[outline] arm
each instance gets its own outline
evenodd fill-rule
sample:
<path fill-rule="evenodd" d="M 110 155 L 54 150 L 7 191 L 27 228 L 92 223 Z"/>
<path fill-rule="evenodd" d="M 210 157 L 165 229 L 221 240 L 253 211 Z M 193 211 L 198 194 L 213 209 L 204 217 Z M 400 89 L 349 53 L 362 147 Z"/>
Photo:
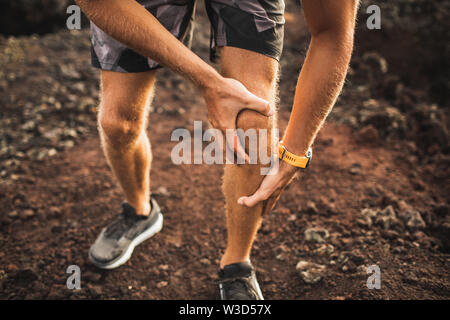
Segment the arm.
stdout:
<path fill-rule="evenodd" d="M 342 88 L 347 71 L 353 48 L 353 40 L 358 0 L 303 0 L 303 8 L 308 27 L 312 36 L 306 59 L 299 76 L 294 99 L 293 109 L 283 141 L 288 151 L 297 155 L 304 155 L 312 143 L 336 100 Z M 261 201 L 269 199 L 266 207 L 270 209 L 298 169 L 282 161 L 276 174 L 266 176 L 258 190 L 253 195 L 241 197 L 237 202 L 243 205 L 252 206 Z"/>
<path fill-rule="evenodd" d="M 98 27 L 117 40 L 143 55 L 143 56 L 150 57 L 174 71 L 193 81 L 200 88 L 204 88 L 221 78 L 217 72 L 186 47 L 159 23 L 157 19 L 141 5 L 137 2 L 133 0 L 76 0 L 77 3 L 90 20 L 94 22 Z"/>
<path fill-rule="evenodd" d="M 268 116 L 273 113 L 268 102 L 253 95 L 238 81 L 221 77 L 217 71 L 201 59 L 185 46 L 159 23 L 157 19 L 141 5 L 134 0 L 76 0 L 76 2 L 92 22 L 111 36 L 144 56 L 149 57 L 194 82 L 201 91 L 207 103 L 209 120 L 213 126 L 222 130 L 236 128 L 236 116 L 244 108 L 252 109 Z M 242 156 L 243 149 L 239 147 L 240 151 Z"/>
<path fill-rule="evenodd" d="M 303 5 L 306 21 L 312 36 L 307 56 L 299 77 L 296 89 L 292 113 L 289 122 L 283 141 L 287 149 L 291 152 L 298 155 L 304 155 L 316 136 L 341 91 L 344 82 L 352 52 L 357 4 L 357 0 L 345 0 L 341 1 L 329 0 L 304 0 Z"/>

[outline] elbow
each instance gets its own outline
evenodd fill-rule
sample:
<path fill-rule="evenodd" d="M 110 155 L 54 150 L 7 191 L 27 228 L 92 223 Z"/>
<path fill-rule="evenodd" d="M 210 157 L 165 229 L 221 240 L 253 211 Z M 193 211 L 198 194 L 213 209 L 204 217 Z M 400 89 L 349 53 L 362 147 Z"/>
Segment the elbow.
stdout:
<path fill-rule="evenodd" d="M 346 24 L 345 26 L 331 27 L 321 29 L 311 33 L 312 36 L 311 41 L 315 42 L 319 42 L 328 47 L 332 47 L 334 51 L 336 51 L 344 55 L 350 56 L 353 50 L 354 42 L 354 25 L 350 24 Z"/>

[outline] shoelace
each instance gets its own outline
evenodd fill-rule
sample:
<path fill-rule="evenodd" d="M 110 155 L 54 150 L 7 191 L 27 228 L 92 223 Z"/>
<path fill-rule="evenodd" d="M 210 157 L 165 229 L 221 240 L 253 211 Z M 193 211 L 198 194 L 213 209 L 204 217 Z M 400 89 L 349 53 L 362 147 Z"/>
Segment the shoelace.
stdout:
<path fill-rule="evenodd" d="M 124 210 L 116 219 L 107 229 L 105 232 L 105 236 L 109 238 L 116 239 L 120 239 L 126 230 L 130 228 L 134 224 L 138 221 L 138 217 L 135 216 L 130 214 Z"/>
<path fill-rule="evenodd" d="M 230 278 L 232 279 L 219 280 L 227 294 L 227 299 L 232 300 L 240 300 L 244 299 L 251 300 L 256 298 L 257 296 L 253 289 L 249 285 L 247 279 L 243 278 Z"/>

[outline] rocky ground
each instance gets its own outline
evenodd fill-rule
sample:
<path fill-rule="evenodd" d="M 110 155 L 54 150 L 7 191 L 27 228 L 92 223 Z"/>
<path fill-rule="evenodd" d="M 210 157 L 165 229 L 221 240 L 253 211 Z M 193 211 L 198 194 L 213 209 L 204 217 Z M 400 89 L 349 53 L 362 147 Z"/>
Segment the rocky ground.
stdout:
<path fill-rule="evenodd" d="M 448 62 L 448 41 L 442 41 L 448 22 L 449 8 L 434 1 L 399 1 L 385 20 L 381 31 L 369 31 L 365 27 L 367 1 L 362 3 L 354 55 L 345 89 L 316 142 L 314 163 L 297 181 L 291 184 L 272 213 L 266 216 L 254 247 L 253 258 L 266 299 L 448 299 L 450 295 L 449 137 Z M 159 71 L 157 93 L 150 115 L 152 119 L 149 134 L 155 147 L 151 186 L 165 214 L 165 226 L 162 232 L 136 249 L 132 259 L 119 269 L 112 271 L 97 270 L 87 259 L 88 248 L 103 226 L 116 214 L 122 195 L 107 166 L 99 146 L 96 124 L 98 97 L 98 73 L 89 66 L 89 32 L 63 30 L 51 34 L 0 38 L 0 299 L 40 298 L 211 299 L 216 298 L 215 275 L 225 241 L 223 197 L 220 191 L 221 167 L 204 165 L 174 166 L 169 158 L 174 143 L 167 143 L 173 129 L 183 127 L 192 130 L 194 120 L 206 120 L 205 105 L 192 85 L 165 69 Z M 297 75 L 307 48 L 308 35 L 298 6 L 288 1 L 285 48 L 280 86 L 280 129 L 286 126 Z M 72 264 L 80 266 L 82 273 L 82 290 L 67 290 L 65 269 Z M 208 56 L 208 28 L 197 28 L 193 49 L 205 60 Z M 381 289 L 369 290 L 366 285 L 369 265 L 379 265 L 381 272 Z M 201 6 L 198 24 L 207 23 Z M 418 23 L 404 23 L 408 15 Z M 386 3 L 381 3 L 382 9 L 393 9 Z"/>

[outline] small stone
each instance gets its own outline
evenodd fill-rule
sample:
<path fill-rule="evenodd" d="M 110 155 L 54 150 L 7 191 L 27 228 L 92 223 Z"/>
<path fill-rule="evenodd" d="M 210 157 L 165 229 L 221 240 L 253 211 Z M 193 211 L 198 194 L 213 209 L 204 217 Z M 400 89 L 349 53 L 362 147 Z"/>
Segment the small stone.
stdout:
<path fill-rule="evenodd" d="M 361 218 L 356 220 L 356 221 L 359 226 L 370 228 L 372 225 L 372 220 L 368 217 L 365 217 Z"/>
<path fill-rule="evenodd" d="M 60 137 L 62 134 L 63 130 L 60 128 L 57 127 L 50 130 L 42 132 L 42 136 L 47 139 L 53 142 L 57 142 Z"/>
<path fill-rule="evenodd" d="M 405 222 L 407 227 L 410 229 L 420 229 L 425 228 L 426 224 L 419 212 L 414 208 L 403 200 L 402 200 L 398 202 L 399 210 L 399 217 Z"/>
<path fill-rule="evenodd" d="M 328 254 L 328 255 L 333 253 L 334 251 L 334 246 L 330 244 L 324 244 L 315 250 L 314 251 L 315 254 L 320 254 L 318 255 L 324 254 Z"/>
<path fill-rule="evenodd" d="M 168 282 L 166 281 L 160 281 L 162 282 L 158 282 L 156 286 L 158 287 L 156 288 L 162 288 L 167 286 L 168 284 Z"/>
<path fill-rule="evenodd" d="M 357 272 L 361 274 L 366 274 L 368 269 L 368 266 L 366 265 L 359 265 L 356 269 Z"/>
<path fill-rule="evenodd" d="M 277 260 L 284 261 L 285 259 L 284 253 L 281 253 L 277 255 L 276 258 Z"/>
<path fill-rule="evenodd" d="M 310 228 L 306 230 L 305 229 L 304 235 L 305 233 L 305 240 L 308 241 L 314 241 L 320 243 L 324 242 L 329 236 L 329 231 L 323 228 Z"/>
<path fill-rule="evenodd" d="M 348 263 L 343 266 L 342 267 L 342 271 L 345 272 L 352 272 L 350 273 L 356 272 L 357 268 L 357 266 L 351 261 L 348 262 Z"/>
<path fill-rule="evenodd" d="M 390 230 L 381 230 L 381 232 L 380 233 L 383 238 L 393 240 L 398 238 L 399 236 L 399 235 L 396 231 Z"/>
<path fill-rule="evenodd" d="M 416 240 L 420 242 L 428 239 L 428 237 L 424 232 L 420 231 L 416 231 L 413 235 L 413 236 Z"/>
<path fill-rule="evenodd" d="M 399 247 L 401 246 L 393 248 L 392 252 L 396 254 L 399 254 L 404 252 L 405 250 L 405 248 L 403 247 Z"/>
<path fill-rule="evenodd" d="M 44 150 L 39 151 L 36 157 L 36 160 L 41 160 L 45 159 L 48 154 L 48 150 L 46 149 L 42 149 Z"/>
<path fill-rule="evenodd" d="M 361 171 L 361 165 L 358 163 L 354 163 L 349 170 L 349 171 L 352 175 L 356 175 L 360 173 Z"/>
<path fill-rule="evenodd" d="M 286 215 L 290 214 L 290 210 L 287 208 L 283 206 L 278 207 L 275 211 L 278 214 L 286 214 Z"/>
<path fill-rule="evenodd" d="M 8 213 L 8 217 L 13 218 L 17 218 L 19 214 L 18 214 L 17 210 L 14 210 Z"/>
<path fill-rule="evenodd" d="M 349 259 L 348 254 L 348 252 L 342 252 L 344 253 L 340 253 L 337 259 L 337 262 L 341 264 L 346 264 Z"/>
<path fill-rule="evenodd" d="M 61 214 L 61 212 L 60 208 L 55 206 L 51 206 L 49 209 L 49 213 L 52 215 L 56 216 Z"/>
<path fill-rule="evenodd" d="M 426 224 L 418 211 L 414 211 L 407 223 L 406 226 L 411 229 L 420 229 L 425 228 Z"/>
<path fill-rule="evenodd" d="M 20 213 L 22 219 L 27 219 L 33 217 L 35 214 L 34 210 L 30 209 L 26 209 L 22 211 L 21 214 Z"/>
<path fill-rule="evenodd" d="M 55 156 L 57 154 L 57 150 L 53 148 L 51 148 L 48 152 L 48 156 L 51 157 Z"/>
<path fill-rule="evenodd" d="M 170 194 L 166 187 L 162 186 L 160 186 L 154 193 L 154 194 L 162 196 L 170 196 Z"/>
<path fill-rule="evenodd" d="M 206 259 L 207 258 L 202 258 L 201 260 L 200 258 L 200 263 L 204 265 L 209 265 L 211 264 L 210 260 Z"/>
<path fill-rule="evenodd" d="M 399 224 L 395 211 L 391 205 L 390 205 L 386 207 L 386 208 L 379 212 L 379 214 L 376 218 L 375 223 L 382 226 L 385 230 L 389 229 L 395 225 Z"/>
<path fill-rule="evenodd" d="M 61 144 L 61 146 L 67 149 L 72 148 L 75 144 L 73 140 L 65 140 L 67 141 L 63 141 Z"/>
<path fill-rule="evenodd" d="M 310 200 L 308 202 L 307 200 L 306 208 L 307 212 L 317 214 L 318 212 L 317 206 L 316 206 L 315 202 L 314 202 Z"/>
<path fill-rule="evenodd" d="M 183 269 L 178 269 L 180 270 L 177 270 L 174 274 L 175 277 L 181 277 L 184 273 Z"/>
<path fill-rule="evenodd" d="M 380 137 L 379 136 L 378 130 L 371 124 L 364 127 L 360 130 L 359 131 L 357 135 L 357 141 L 361 143 L 366 143 L 373 144 L 379 141 Z"/>
<path fill-rule="evenodd" d="M 323 277 L 325 273 L 326 268 L 324 265 L 320 265 L 312 262 L 304 261 L 299 261 L 297 265 L 296 264 L 296 269 L 303 281 L 308 284 L 313 284 L 317 283 L 322 280 Z"/>
<path fill-rule="evenodd" d="M 366 208 L 361 211 L 361 215 L 366 218 L 369 218 L 371 220 L 377 216 L 377 211 L 373 209 L 370 208 Z"/>
<path fill-rule="evenodd" d="M 79 72 L 74 69 L 72 65 L 65 65 L 61 64 L 60 67 L 60 71 L 63 76 L 68 79 L 74 79 L 76 80 L 81 78 L 81 76 Z"/>

